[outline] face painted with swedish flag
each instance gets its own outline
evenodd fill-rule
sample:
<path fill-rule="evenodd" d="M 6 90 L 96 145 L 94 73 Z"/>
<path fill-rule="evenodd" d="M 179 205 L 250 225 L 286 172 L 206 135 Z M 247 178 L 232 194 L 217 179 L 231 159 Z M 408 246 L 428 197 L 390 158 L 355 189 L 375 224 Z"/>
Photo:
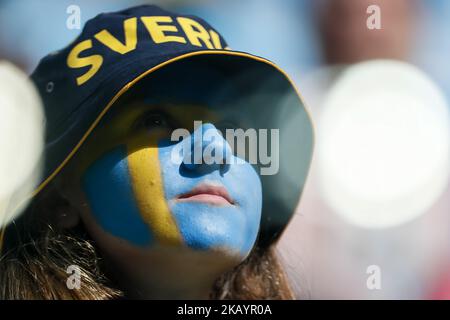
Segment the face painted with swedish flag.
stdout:
<path fill-rule="evenodd" d="M 106 270 L 93 270 L 103 273 L 129 297 L 178 298 L 206 298 L 214 284 L 247 273 L 226 273 L 243 261 L 253 248 L 260 231 L 254 254 L 242 266 L 244 272 L 256 263 L 270 263 L 266 257 L 292 216 L 302 191 L 311 159 L 313 135 L 310 119 L 292 82 L 282 69 L 264 58 L 231 49 L 216 29 L 199 17 L 173 13 L 148 4 L 115 12 L 100 14 L 87 22 L 78 38 L 63 49 L 54 52 L 42 59 L 31 77 L 44 102 L 46 119 L 45 159 L 42 180 L 32 195 L 47 200 L 47 194 L 57 193 L 58 202 L 49 222 L 74 234 L 73 241 L 84 240 L 76 246 L 86 245 L 96 260 L 105 261 Z M 225 129 L 254 130 L 243 138 L 258 141 L 249 145 L 251 158 L 247 162 L 233 154 L 230 146 L 221 135 Z M 186 161 L 190 157 L 173 157 L 181 144 L 183 151 L 194 149 L 194 163 Z M 170 139 L 175 129 L 186 128 L 187 136 L 182 140 Z M 195 163 L 199 148 L 203 162 Z M 256 158 L 260 177 L 252 165 Z M 206 156 L 208 162 L 203 155 L 212 149 L 215 153 Z M 282 162 L 278 161 L 278 153 L 285 155 Z"/>
<path fill-rule="evenodd" d="M 248 162 L 227 164 L 195 164 L 173 161 L 173 150 L 183 141 L 171 141 L 171 134 L 175 128 L 186 128 L 192 135 L 186 139 L 193 144 L 200 143 L 195 139 L 202 138 L 195 130 L 214 135 L 213 139 L 201 142 L 201 148 L 212 147 L 223 152 L 224 157 L 235 157 L 230 152 L 230 147 L 218 131 L 233 126 L 224 116 L 207 108 L 185 105 L 149 105 L 142 101 L 136 101 L 123 105 L 118 105 L 104 120 L 84 147 L 77 169 L 81 187 L 90 209 L 90 214 L 97 225 L 106 233 L 137 248 L 150 249 L 154 247 L 185 247 L 197 251 L 224 250 L 242 259 L 249 253 L 255 243 L 258 232 L 261 213 L 262 194 L 259 176 Z M 193 128 L 194 120 L 202 120 L 202 128 Z"/>

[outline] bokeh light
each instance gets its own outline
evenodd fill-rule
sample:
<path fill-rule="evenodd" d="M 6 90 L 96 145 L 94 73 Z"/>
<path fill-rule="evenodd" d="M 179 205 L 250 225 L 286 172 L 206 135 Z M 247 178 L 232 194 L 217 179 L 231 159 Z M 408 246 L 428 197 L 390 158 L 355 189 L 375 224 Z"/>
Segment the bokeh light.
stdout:
<path fill-rule="evenodd" d="M 351 223 L 360 226 L 372 228 L 391 227 L 408 221 L 425 212 L 443 192 L 446 186 L 449 172 L 449 125 L 448 108 L 442 92 L 423 72 L 406 63 L 386 60 L 380 60 L 360 63 L 350 66 L 342 73 L 326 96 L 319 122 L 317 157 L 320 168 L 323 196 L 328 204 Z"/>

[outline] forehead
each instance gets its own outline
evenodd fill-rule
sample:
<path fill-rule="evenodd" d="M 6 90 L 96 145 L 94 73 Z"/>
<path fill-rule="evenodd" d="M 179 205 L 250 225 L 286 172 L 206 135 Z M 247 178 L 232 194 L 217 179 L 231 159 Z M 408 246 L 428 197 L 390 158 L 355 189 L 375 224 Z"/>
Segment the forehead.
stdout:
<path fill-rule="evenodd" d="M 147 137 L 145 146 L 150 149 L 158 146 L 152 140 L 147 138 L 156 138 L 155 134 L 161 139 L 165 139 L 170 136 L 172 130 L 179 128 L 183 128 L 192 132 L 194 125 L 194 121 L 199 121 L 211 123 L 218 123 L 222 121 L 233 121 L 235 115 L 220 108 L 209 107 L 205 105 L 176 103 L 161 103 L 147 102 L 145 99 L 121 100 L 111 108 L 81 148 L 77 155 L 77 164 L 73 166 L 73 173 L 82 174 L 92 163 L 106 152 L 120 146 L 127 146 L 131 141 L 137 137 Z M 138 124 L 143 120 L 155 114 L 162 114 L 165 118 L 169 118 L 176 127 L 169 127 L 165 129 L 158 128 L 158 130 L 152 133 L 146 132 L 147 130 Z"/>
<path fill-rule="evenodd" d="M 174 119 L 182 128 L 189 128 L 192 123 L 196 120 L 211 121 L 211 122 L 218 121 L 224 117 L 224 113 L 216 108 L 198 104 L 176 103 L 169 103 L 161 102 L 157 103 L 140 98 L 132 100 L 125 100 L 118 103 L 111 109 L 100 125 L 99 129 L 106 129 L 110 131 L 116 131 L 126 130 L 141 118 L 146 117 L 150 112 L 151 114 L 160 113 L 166 115 Z"/>
<path fill-rule="evenodd" d="M 180 128 L 184 128 L 189 130 L 193 130 L 194 121 L 199 121 L 215 123 L 224 119 L 225 113 L 213 108 L 204 105 L 148 102 L 144 99 L 122 100 L 112 107 L 92 133 L 85 146 L 100 144 L 106 145 L 126 143 L 126 141 L 131 135 L 136 133 L 139 122 L 150 115 L 160 114 L 174 121 L 170 124 L 177 126 L 175 127 L 166 129 L 170 130 Z"/>

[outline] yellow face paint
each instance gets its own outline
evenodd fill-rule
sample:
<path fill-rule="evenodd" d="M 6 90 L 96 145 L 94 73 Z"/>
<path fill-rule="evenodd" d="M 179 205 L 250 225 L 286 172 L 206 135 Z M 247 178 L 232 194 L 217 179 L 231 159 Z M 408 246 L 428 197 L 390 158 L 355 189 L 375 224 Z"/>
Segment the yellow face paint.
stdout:
<path fill-rule="evenodd" d="M 168 137 L 166 132 L 156 131 L 149 135 L 144 133 L 130 139 L 127 144 L 128 156 L 128 165 L 132 188 L 138 208 L 145 222 L 148 223 L 157 241 L 161 244 L 182 244 L 181 236 L 167 203 L 164 193 L 158 154 L 158 141 L 162 138 Z"/>
<path fill-rule="evenodd" d="M 193 130 L 194 120 L 211 121 L 214 117 L 214 113 L 205 108 L 197 106 L 176 105 L 164 106 L 150 105 L 137 101 L 129 104 L 119 104 L 97 129 L 83 147 L 77 158 L 75 171 L 78 177 L 83 177 L 86 171 L 90 171 L 88 178 L 89 186 L 84 188 L 92 211 L 104 229 L 127 240 L 140 245 L 146 243 L 145 236 L 138 236 L 132 237 L 132 229 L 140 224 L 146 224 L 154 242 L 164 245 L 183 245 L 183 240 L 179 229 L 170 209 L 164 190 L 164 179 L 162 175 L 159 153 L 158 142 L 162 139 L 170 139 L 172 127 L 154 127 L 143 124 L 148 116 L 158 114 L 162 112 L 172 119 L 176 127 Z M 129 193 L 126 186 L 115 187 L 117 174 L 128 184 Z M 105 156 L 109 157 L 112 153 L 116 155 L 113 163 L 104 161 Z M 116 199 L 118 190 L 121 190 L 119 198 L 127 197 L 126 204 Z M 122 148 L 123 156 L 117 156 L 117 148 Z M 121 165 L 122 159 L 126 165 Z M 124 232 L 120 231 L 121 225 Z M 96 167 L 93 172 L 92 166 Z"/>

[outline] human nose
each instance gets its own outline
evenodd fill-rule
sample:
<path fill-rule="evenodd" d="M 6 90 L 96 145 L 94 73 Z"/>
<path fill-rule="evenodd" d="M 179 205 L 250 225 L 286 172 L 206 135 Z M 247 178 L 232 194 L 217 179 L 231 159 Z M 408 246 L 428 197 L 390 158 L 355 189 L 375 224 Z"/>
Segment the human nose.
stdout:
<path fill-rule="evenodd" d="M 231 147 L 223 137 L 218 129 L 212 123 L 206 123 L 195 129 L 190 138 L 190 145 L 189 152 L 186 153 L 183 158 L 183 164 L 188 170 L 195 171 L 202 171 L 206 170 L 208 171 L 219 170 L 223 173 L 228 171 L 230 160 L 232 153 Z"/>

